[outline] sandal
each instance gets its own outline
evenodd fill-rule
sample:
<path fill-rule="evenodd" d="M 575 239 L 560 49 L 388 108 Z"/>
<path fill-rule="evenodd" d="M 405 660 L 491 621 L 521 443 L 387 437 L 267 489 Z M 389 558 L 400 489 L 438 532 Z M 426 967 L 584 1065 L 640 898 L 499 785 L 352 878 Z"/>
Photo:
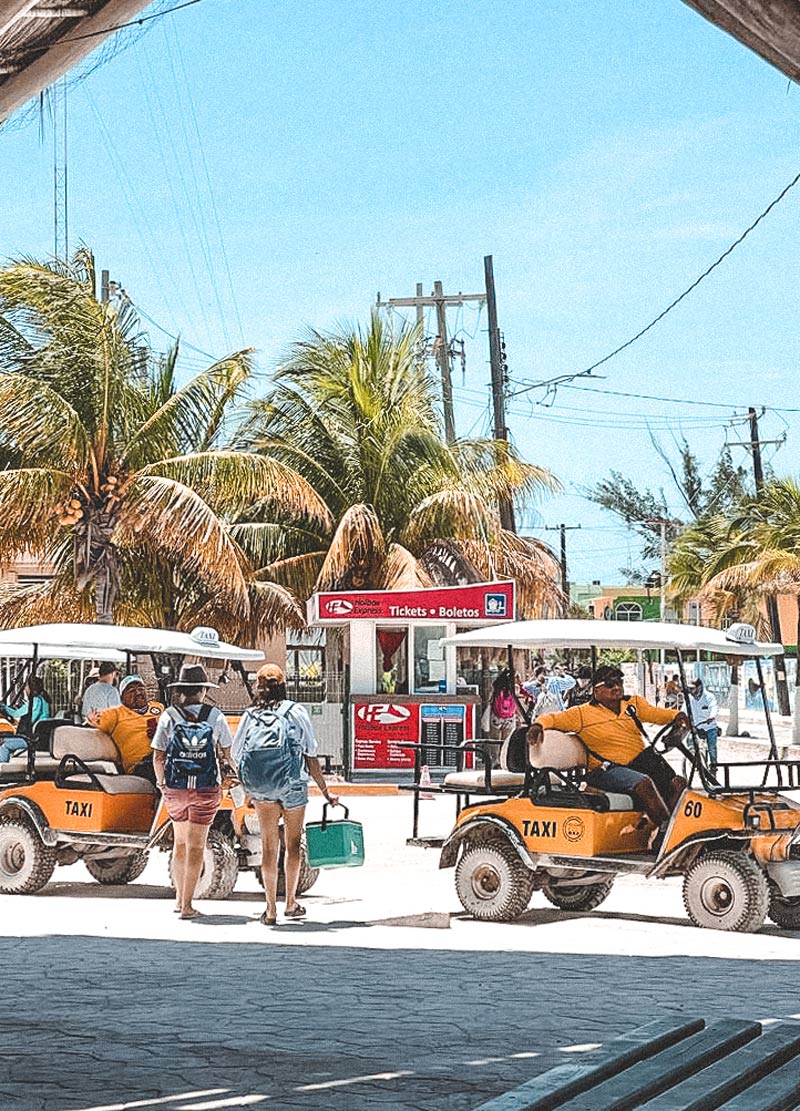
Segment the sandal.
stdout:
<path fill-rule="evenodd" d="M 298 903 L 292 910 L 286 910 L 283 917 L 292 919 L 295 918 L 301 918 L 306 916 L 306 908 Z"/>
<path fill-rule="evenodd" d="M 191 920 L 197 918 L 202 917 L 201 912 L 193 908 L 186 911 L 180 911 L 179 918 L 182 920 Z"/>
<path fill-rule="evenodd" d="M 275 926 L 277 922 L 276 916 L 269 917 L 266 911 L 260 915 L 258 921 L 266 926 Z"/>

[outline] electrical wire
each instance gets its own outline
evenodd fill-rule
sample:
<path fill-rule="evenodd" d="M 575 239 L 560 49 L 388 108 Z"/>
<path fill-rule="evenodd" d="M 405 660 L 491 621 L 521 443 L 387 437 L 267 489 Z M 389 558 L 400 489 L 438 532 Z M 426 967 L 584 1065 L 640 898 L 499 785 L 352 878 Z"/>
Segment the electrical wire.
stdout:
<path fill-rule="evenodd" d="M 646 334 L 662 320 L 690 294 L 741 244 L 800 181 L 800 171 L 795 176 L 731 245 L 681 293 L 655 317 L 632 337 L 602 358 L 596 361 L 578 374 L 588 375 L 631 346 Z M 532 384 L 513 391 L 515 395 L 532 389 L 538 388 L 539 384 Z"/>
<path fill-rule="evenodd" d="M 76 42 L 107 35 L 129 27 L 140 26 L 153 20 L 158 19 L 198 4 L 202 0 L 183 0 L 183 2 L 166 9 L 100 30 L 60 39 L 58 41 L 59 45 L 63 43 Z"/>
<path fill-rule="evenodd" d="M 627 397 L 636 399 L 657 401 L 665 403 L 678 404 L 700 407 L 710 407 L 730 410 L 734 408 L 748 408 L 753 406 L 735 405 L 728 403 L 691 399 L 683 399 L 632 392 L 619 391 L 593 387 L 578 386 L 570 384 L 564 384 L 558 388 L 597 393 L 601 395 Z M 761 406 L 766 410 L 778 413 L 800 413 L 800 408 L 769 406 Z"/>

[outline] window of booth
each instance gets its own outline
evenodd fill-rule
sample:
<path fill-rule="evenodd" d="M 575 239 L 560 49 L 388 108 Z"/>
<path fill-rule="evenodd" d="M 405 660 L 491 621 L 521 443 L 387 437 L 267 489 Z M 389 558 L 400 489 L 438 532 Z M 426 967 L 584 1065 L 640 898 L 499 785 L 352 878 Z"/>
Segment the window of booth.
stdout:
<path fill-rule="evenodd" d="M 408 629 L 403 627 L 380 627 L 376 628 L 376 680 L 375 689 L 378 694 L 409 694 L 408 647 Z"/>
<path fill-rule="evenodd" d="M 447 635 L 446 626 L 424 626 L 420 625 L 413 628 L 413 658 L 414 694 L 431 694 L 446 691 L 446 667 L 444 649 L 439 640 Z"/>

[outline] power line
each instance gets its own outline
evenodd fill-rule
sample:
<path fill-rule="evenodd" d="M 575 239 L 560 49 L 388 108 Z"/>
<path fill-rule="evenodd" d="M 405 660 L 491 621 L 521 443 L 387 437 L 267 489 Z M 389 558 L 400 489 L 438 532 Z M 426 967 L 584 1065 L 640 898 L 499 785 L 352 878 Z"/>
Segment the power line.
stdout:
<path fill-rule="evenodd" d="M 169 8 L 116 25 L 99 30 L 65 38 L 59 40 L 59 43 L 77 42 L 96 37 L 105 36 L 120 30 L 135 26 L 140 26 L 146 23 L 192 6 L 201 2 L 201 0 L 183 0 L 185 1 Z"/>
<path fill-rule="evenodd" d="M 734 405 L 730 403 L 716 402 L 692 399 L 684 399 L 632 392 L 610 390 L 601 388 L 570 385 L 565 385 L 561 388 L 597 393 L 603 395 L 626 397 L 642 400 L 650 400 L 668 403 L 702 407 L 709 407 L 725 409 L 729 411 L 732 409 L 745 408 L 745 405 Z M 800 408 L 765 406 L 764 408 L 777 413 L 787 412 L 792 413 L 800 412 Z"/>
<path fill-rule="evenodd" d="M 634 344 L 663 319 L 711 274 L 751 233 L 800 181 L 800 171 L 781 191 L 732 244 L 678 296 L 643 328 L 632 337 L 605 356 L 578 373 L 586 376 Z M 512 395 L 522 393 L 535 388 L 539 384 L 533 384 L 514 391 Z"/>

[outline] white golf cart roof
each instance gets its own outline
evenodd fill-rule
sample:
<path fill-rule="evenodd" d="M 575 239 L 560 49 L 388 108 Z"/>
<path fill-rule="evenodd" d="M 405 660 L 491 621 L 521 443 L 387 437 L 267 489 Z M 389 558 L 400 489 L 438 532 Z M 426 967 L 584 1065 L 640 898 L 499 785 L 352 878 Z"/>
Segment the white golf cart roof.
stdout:
<path fill-rule="evenodd" d="M 189 633 L 160 629 L 113 625 L 67 623 L 63 624 L 45 624 L 0 631 L 0 641 L 8 645 L 18 644 L 36 645 L 38 654 L 78 658 L 74 653 L 87 652 L 88 658 L 111 659 L 108 652 L 115 650 L 119 653 L 166 654 L 258 662 L 264 659 L 263 651 L 243 648 L 222 642 L 214 629 L 207 627 L 197 627 Z"/>
<path fill-rule="evenodd" d="M 99 660 L 123 664 L 127 658 L 124 653 L 115 649 L 106 648 L 100 654 L 94 647 L 76 646 L 69 648 L 47 644 L 37 644 L 35 650 L 40 659 L 65 659 L 85 661 Z M 30 659 L 34 654 L 34 644 L 30 642 L 13 643 L 0 639 L 0 658 L 11 659 Z M 0 633 L 0 638 L 5 634 Z"/>
<path fill-rule="evenodd" d="M 725 631 L 702 626 L 670 623 L 563 619 L 513 622 L 477 629 L 441 639 L 443 644 L 467 647 L 501 648 L 510 645 L 517 648 L 569 648 L 670 649 L 685 652 L 697 651 L 749 658 L 780 655 L 784 650 L 781 644 L 756 642 L 753 626 L 738 624 Z"/>

